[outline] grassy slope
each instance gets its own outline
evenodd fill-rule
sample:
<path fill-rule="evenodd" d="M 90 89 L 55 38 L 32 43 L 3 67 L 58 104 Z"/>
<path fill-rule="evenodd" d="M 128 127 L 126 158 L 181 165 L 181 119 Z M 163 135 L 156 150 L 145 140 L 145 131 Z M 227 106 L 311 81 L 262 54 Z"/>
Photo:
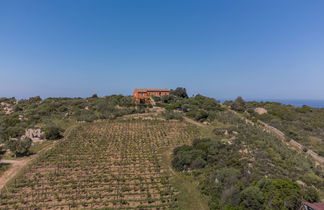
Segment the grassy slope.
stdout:
<path fill-rule="evenodd" d="M 187 210 L 205 210 L 209 209 L 208 204 L 208 199 L 206 196 L 202 195 L 199 189 L 199 182 L 196 180 L 191 176 L 186 175 L 180 172 L 175 171 L 171 166 L 172 155 L 170 151 L 165 151 L 163 154 L 162 163 L 165 167 L 169 168 L 169 172 L 172 174 L 172 178 L 171 182 L 179 191 L 178 197 L 178 201 L 179 209 Z"/>

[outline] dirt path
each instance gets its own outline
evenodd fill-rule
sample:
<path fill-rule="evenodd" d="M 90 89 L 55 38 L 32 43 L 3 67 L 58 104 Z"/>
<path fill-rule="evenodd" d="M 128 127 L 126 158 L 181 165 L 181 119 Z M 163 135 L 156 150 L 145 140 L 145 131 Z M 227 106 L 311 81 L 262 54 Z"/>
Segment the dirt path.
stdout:
<path fill-rule="evenodd" d="M 183 117 L 184 120 L 189 123 L 196 125 L 200 127 L 204 127 L 205 125 L 199 122 L 193 120 L 187 117 Z"/>
<path fill-rule="evenodd" d="M 259 120 L 258 122 L 268 131 L 272 133 L 278 137 L 284 142 L 287 142 L 288 140 L 289 145 L 302 152 L 305 147 L 301 144 L 285 135 L 283 132 L 274 127 L 270 126 L 270 125 Z M 324 158 L 320 156 L 316 153 L 313 151 L 308 149 L 306 153 L 311 156 L 314 160 L 320 164 L 324 164 Z"/>
<path fill-rule="evenodd" d="M 6 164 L 11 164 L 10 168 L 4 172 L 2 176 L 0 178 L 0 192 L 2 189 L 10 179 L 14 177 L 25 167 L 34 160 L 41 154 L 53 148 L 58 142 L 58 141 L 53 142 L 53 143 L 45 147 L 35 154 L 23 159 L 19 160 L 1 160 L 0 164 L 2 163 Z M 65 133 L 65 137 L 69 136 L 69 135 L 71 131 L 76 126 L 71 126 L 73 127 L 68 128 Z"/>
<path fill-rule="evenodd" d="M 53 144 L 51 144 L 41 150 L 36 154 L 20 160 L 1 160 L 0 164 L 1 163 L 5 163 L 11 164 L 11 167 L 6 171 L 4 173 L 0 178 L 0 190 L 2 189 L 11 178 L 18 174 L 19 171 L 30 163 L 31 161 L 36 159 L 39 155 L 39 154 L 47 151 L 53 147 L 56 143 L 57 142 L 53 142 Z"/>
<path fill-rule="evenodd" d="M 34 158 L 34 156 L 21 160 L 17 161 L 19 160 L 14 161 L 10 160 L 2 160 L 1 163 L 10 163 L 11 165 L 11 167 L 6 171 L 4 173 L 0 178 L 0 190 L 4 187 L 9 180 L 13 177 L 30 161 Z"/>

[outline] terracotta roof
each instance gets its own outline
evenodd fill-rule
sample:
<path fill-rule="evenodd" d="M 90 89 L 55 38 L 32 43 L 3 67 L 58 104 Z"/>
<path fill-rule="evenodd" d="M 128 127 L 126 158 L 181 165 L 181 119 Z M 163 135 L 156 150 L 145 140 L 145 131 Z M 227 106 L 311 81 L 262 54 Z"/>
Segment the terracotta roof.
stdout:
<path fill-rule="evenodd" d="M 171 90 L 167 89 L 162 89 L 148 88 L 136 88 L 135 90 L 139 92 L 168 92 Z"/>
<path fill-rule="evenodd" d="M 303 204 L 308 206 L 309 207 L 313 208 L 315 210 L 324 210 L 324 203 L 315 203 L 303 202 Z"/>

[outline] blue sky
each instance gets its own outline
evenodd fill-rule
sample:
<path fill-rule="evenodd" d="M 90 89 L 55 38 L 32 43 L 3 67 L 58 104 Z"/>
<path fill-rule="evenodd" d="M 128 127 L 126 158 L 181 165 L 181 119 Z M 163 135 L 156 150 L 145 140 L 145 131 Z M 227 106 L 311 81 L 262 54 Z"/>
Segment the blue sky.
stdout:
<path fill-rule="evenodd" d="M 212 1 L 168 0 L 48 0 L 30 1 L 0 0 L 0 96 L 24 98 L 37 95 L 44 97 L 73 96 L 88 96 L 94 93 L 101 95 L 120 94 L 132 94 L 133 88 L 140 87 L 173 88 L 180 86 L 187 87 L 189 94 L 202 94 L 221 99 L 241 96 L 245 98 L 264 99 L 324 99 L 324 1 L 316 0 L 223 0 Z"/>

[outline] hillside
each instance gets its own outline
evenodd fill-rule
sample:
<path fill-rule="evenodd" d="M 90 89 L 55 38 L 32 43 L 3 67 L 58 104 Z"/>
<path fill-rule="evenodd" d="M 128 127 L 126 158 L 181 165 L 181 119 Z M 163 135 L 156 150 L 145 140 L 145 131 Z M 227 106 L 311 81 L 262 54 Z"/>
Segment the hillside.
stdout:
<path fill-rule="evenodd" d="M 324 157 L 324 108 L 313 108 L 308 106 L 298 107 L 294 107 L 290 105 L 283 105 L 285 104 L 267 102 L 267 103 L 250 102 L 246 104 L 246 110 L 249 110 L 251 117 L 261 120 L 282 131 L 288 136 L 293 139 L 305 146 L 305 147 L 314 151 L 323 157 Z M 267 110 L 267 113 L 260 115 L 252 111 L 257 107 L 261 107 Z"/>
<path fill-rule="evenodd" d="M 44 130 L 48 127 L 58 126 L 62 129 L 75 121 L 84 122 L 92 122 L 101 119 L 114 119 L 119 116 L 127 114 L 138 113 L 144 112 L 144 107 L 136 107 L 132 102 L 132 97 L 129 97 L 118 95 L 99 98 L 95 96 L 88 98 L 48 98 L 43 100 L 39 97 L 34 97 L 24 100 L 17 100 L 13 98 L 0 98 L 1 105 L 0 106 L 0 142 L 10 138 L 18 137 L 24 134 L 25 129 L 39 127 Z"/>
<path fill-rule="evenodd" d="M 262 120 L 268 123 L 267 116 L 273 113 L 267 105 L 231 102 L 224 106 L 214 99 L 199 95 L 192 97 L 172 95 L 154 98 L 157 107 L 153 108 L 149 105 L 134 106 L 130 97 L 124 96 L 94 97 L 82 99 L 54 98 L 44 100 L 33 98 L 17 102 L 13 99 L 1 99 L 11 111 L 3 111 L 0 117 L 2 139 L 5 144 L 12 138 L 19 138 L 27 128 L 39 128 L 45 131 L 45 138 L 51 127 L 57 127 L 61 137 L 56 140 L 45 140 L 33 143 L 31 149 L 47 143 L 56 142 L 53 149 L 38 155 L 34 161 L 13 179 L 2 190 L 0 208 L 97 208 L 130 209 L 134 208 L 153 209 L 161 208 L 198 209 L 207 209 L 207 202 L 210 209 L 296 209 L 302 201 L 316 202 L 323 198 L 324 186 L 323 167 L 304 151 L 297 151 L 291 148 L 277 136 L 267 131 L 255 121 Z M 319 125 L 311 135 L 322 139 L 320 129 L 324 119 L 318 114 L 322 111 L 313 109 L 311 114 L 300 112 L 297 119 L 305 124 L 309 123 L 314 116 L 314 123 Z M 262 115 L 254 113 L 255 107 L 263 107 L 269 112 Z M 39 149 L 34 149 L 34 153 L 38 154 Z M 26 159 L 18 156 L 15 160 Z M 69 134 L 62 131 L 70 129 Z M 297 108 L 289 107 L 297 112 Z M 8 158 L 6 152 L 3 157 Z"/>
<path fill-rule="evenodd" d="M 196 139 L 192 142 L 192 146 L 184 146 L 174 149 L 174 156 L 173 165 L 176 169 L 194 177 L 199 181 L 201 191 L 210 197 L 210 209 L 297 209 L 302 200 L 316 201 L 320 200 L 318 193 L 323 197 L 323 165 L 316 165 L 313 159 L 303 151 L 297 151 L 289 148 L 279 137 L 268 132 L 262 127 L 244 117 L 244 109 L 241 114 L 236 113 L 223 106 L 219 105 L 215 100 L 201 96 L 188 99 L 177 99 L 170 102 L 166 107 L 183 111 L 185 115 L 206 124 L 203 134 L 204 138 Z M 233 108 L 238 108 L 234 104 Z"/>

